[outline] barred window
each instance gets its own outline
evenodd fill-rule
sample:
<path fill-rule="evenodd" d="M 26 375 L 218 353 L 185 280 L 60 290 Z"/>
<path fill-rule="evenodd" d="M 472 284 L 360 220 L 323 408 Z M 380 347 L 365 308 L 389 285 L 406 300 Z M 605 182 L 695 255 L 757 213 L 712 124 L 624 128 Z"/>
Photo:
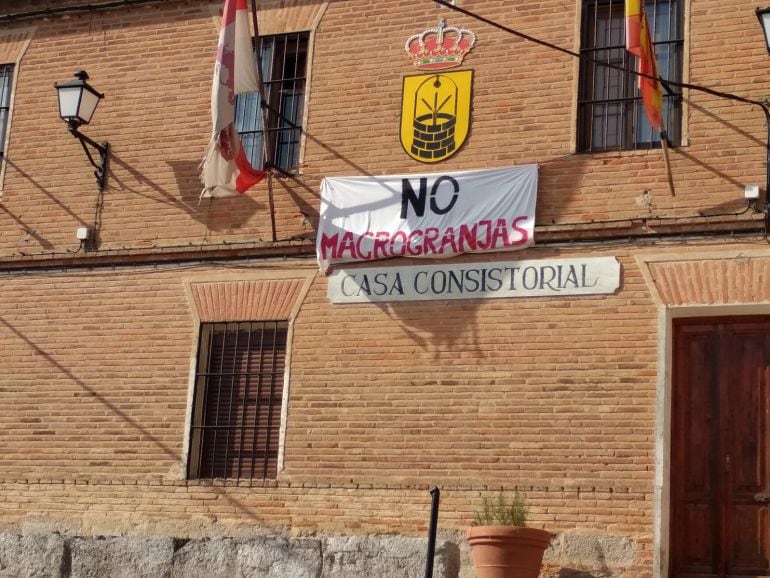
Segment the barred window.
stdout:
<path fill-rule="evenodd" d="M 582 10 L 581 39 L 581 57 L 578 110 L 578 150 L 584 152 L 654 148 L 660 146 L 660 134 L 651 127 L 645 113 L 636 76 L 589 61 L 593 60 L 635 70 L 637 66 L 637 58 L 625 51 L 625 25 L 624 0 L 584 0 Z M 644 4 L 650 25 L 659 73 L 663 79 L 681 82 L 683 63 L 683 42 L 682 0 L 645 0 Z M 672 95 L 663 87 L 663 123 L 670 142 L 675 146 L 681 143 L 681 114 L 682 98 L 679 89 L 671 86 Z"/>
<path fill-rule="evenodd" d="M 220 478 L 240 480 L 273 479 L 277 477 L 279 438 L 288 326 L 287 322 L 240 322 L 236 323 L 206 323 L 201 326 L 192 418 L 190 454 L 188 478 Z"/>
<path fill-rule="evenodd" d="M 12 83 L 14 68 L 14 64 L 4 64 L 0 66 L 0 160 L 5 156 L 5 142 L 10 110 L 10 103 L 12 88 Z"/>
<path fill-rule="evenodd" d="M 254 168 L 264 168 L 263 139 L 265 143 L 267 162 L 288 172 L 298 167 L 306 81 L 309 32 L 261 37 L 255 40 L 255 52 L 261 47 L 262 76 L 267 106 L 267 131 L 264 130 L 263 112 L 261 108 L 261 99 L 258 93 L 239 94 L 236 101 L 236 128 L 240 135 L 246 154 Z"/>

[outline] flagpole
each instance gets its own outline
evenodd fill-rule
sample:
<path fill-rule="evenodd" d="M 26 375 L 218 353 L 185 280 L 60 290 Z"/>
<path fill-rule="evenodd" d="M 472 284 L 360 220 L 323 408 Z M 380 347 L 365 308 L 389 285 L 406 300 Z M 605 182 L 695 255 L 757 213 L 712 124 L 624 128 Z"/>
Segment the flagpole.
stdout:
<path fill-rule="evenodd" d="M 667 175 L 667 179 L 670 192 L 671 196 L 675 196 L 675 191 L 672 172 L 670 164 L 668 140 L 667 130 L 661 130 L 660 135 L 662 146 L 665 166 Z"/>
<path fill-rule="evenodd" d="M 256 3 L 259 0 L 251 0 L 251 9 L 254 33 L 254 39 L 258 42 L 255 50 L 256 62 L 256 74 L 258 90 L 260 97 L 260 106 L 263 118 L 263 135 L 262 142 L 263 162 L 268 163 L 268 149 L 267 142 L 269 137 L 268 124 L 268 115 L 267 104 L 262 74 L 263 69 L 262 54 L 262 42 L 259 31 Z M 265 166 L 266 169 L 270 167 Z"/>
<path fill-rule="evenodd" d="M 275 210 L 272 183 L 272 163 L 269 157 L 268 151 L 274 151 L 269 141 L 270 137 L 270 133 L 268 123 L 268 104 L 266 98 L 262 74 L 263 69 L 262 58 L 262 41 L 259 30 L 256 4 L 258 0 L 251 0 L 251 8 L 254 32 L 254 37 L 257 42 L 255 51 L 256 57 L 256 74 L 258 90 L 260 98 L 260 107 L 262 115 L 262 150 L 263 166 L 264 170 L 268 172 L 268 197 L 271 222 L 271 228 L 272 242 L 276 242 L 277 236 L 275 217 Z"/>

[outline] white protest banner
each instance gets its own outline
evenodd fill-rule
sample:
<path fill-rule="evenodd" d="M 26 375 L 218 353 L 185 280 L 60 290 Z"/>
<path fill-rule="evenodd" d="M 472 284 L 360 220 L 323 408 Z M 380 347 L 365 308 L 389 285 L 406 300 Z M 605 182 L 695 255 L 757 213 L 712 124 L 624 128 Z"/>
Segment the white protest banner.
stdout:
<path fill-rule="evenodd" d="M 321 211 L 316 246 L 318 262 L 324 272 L 334 263 L 370 261 L 392 257 L 449 257 L 459 254 L 523 249 L 533 243 L 538 170 L 537 165 L 523 165 L 508 168 L 427 174 L 325 178 L 321 185 Z"/>

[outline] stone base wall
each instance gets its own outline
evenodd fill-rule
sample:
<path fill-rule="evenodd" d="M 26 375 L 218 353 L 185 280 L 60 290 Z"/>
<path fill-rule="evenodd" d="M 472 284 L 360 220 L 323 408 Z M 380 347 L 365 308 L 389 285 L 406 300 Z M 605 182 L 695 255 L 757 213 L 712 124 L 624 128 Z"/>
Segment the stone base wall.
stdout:
<path fill-rule="evenodd" d="M 377 535 L 363 536 L 266 537 L 182 539 L 138 536 L 98 537 L 68 536 L 56 533 L 44 535 L 22 535 L 6 533 L 0 535 L 0 578 L 162 578 L 222 578 L 245 577 L 274 578 L 420 578 L 424 576 L 427 538 Z M 635 541 L 628 537 L 562 534 L 555 536 L 545 556 L 543 574 L 545 578 L 636 576 L 650 575 L 649 569 L 634 567 Z M 461 533 L 449 533 L 437 539 L 434 567 L 434 578 L 472 578 L 474 574 L 469 549 Z"/>
<path fill-rule="evenodd" d="M 294 539 L 271 537 L 244 539 L 221 538 L 186 540 L 167 538 L 131 537 L 68 537 L 57 534 L 42 536 L 23 536 L 0 533 L 0 578 L 99 578 L 110 577 L 231 578 L 235 577 L 298 578 L 388 576 L 403 578 L 424 576 L 426 539 L 387 536 L 369 537 L 350 537 L 338 536 Z M 460 553 L 457 546 L 445 540 L 437 542 L 435 561 L 435 577 L 458 577 Z"/>

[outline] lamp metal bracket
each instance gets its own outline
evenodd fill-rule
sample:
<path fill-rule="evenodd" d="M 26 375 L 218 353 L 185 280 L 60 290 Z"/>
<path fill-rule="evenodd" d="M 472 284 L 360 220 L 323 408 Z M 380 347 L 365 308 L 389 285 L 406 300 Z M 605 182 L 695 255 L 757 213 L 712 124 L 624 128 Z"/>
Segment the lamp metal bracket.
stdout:
<path fill-rule="evenodd" d="M 94 173 L 100 193 L 104 190 L 106 171 L 107 160 L 109 151 L 109 142 L 98 143 L 79 131 L 77 126 L 69 125 L 69 132 L 78 139 L 87 156 L 90 163 L 94 168 Z M 91 146 L 95 151 L 99 153 L 99 158 L 98 163 L 87 145 Z"/>

